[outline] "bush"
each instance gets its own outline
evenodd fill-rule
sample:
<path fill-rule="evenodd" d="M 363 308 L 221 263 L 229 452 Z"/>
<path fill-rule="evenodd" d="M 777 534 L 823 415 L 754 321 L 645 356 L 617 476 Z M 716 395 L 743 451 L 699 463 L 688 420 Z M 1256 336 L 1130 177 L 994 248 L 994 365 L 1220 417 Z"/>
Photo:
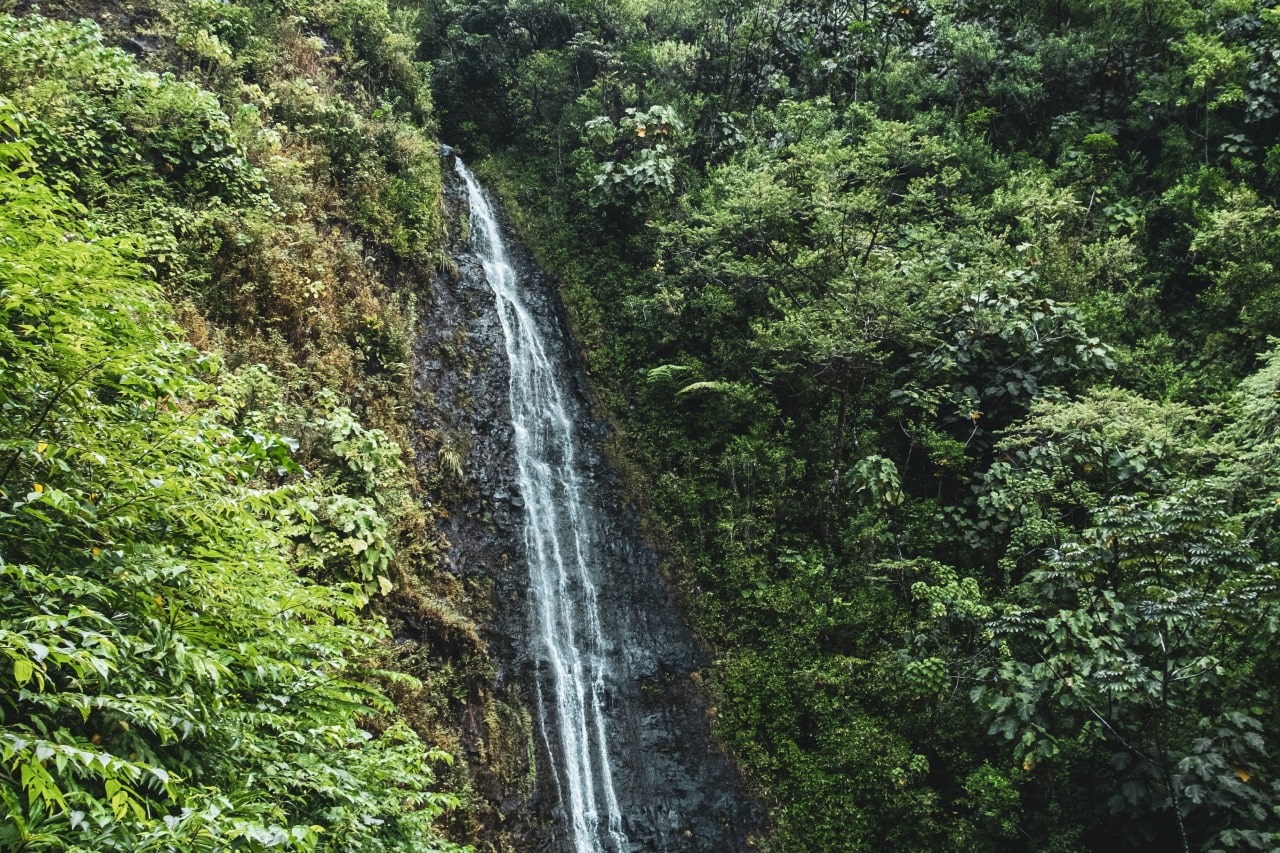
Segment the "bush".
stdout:
<path fill-rule="evenodd" d="M 311 502 L 342 503 L 341 493 L 295 475 L 287 439 L 238 427 L 237 382 L 219 386 L 217 361 L 184 344 L 131 239 L 101 237 L 84 226 L 86 210 L 51 187 L 36 169 L 13 104 L 0 99 L 0 397 L 6 414 L 0 429 L 0 847 L 8 849 L 174 850 L 437 850 L 430 822 L 455 800 L 431 791 L 431 763 L 446 759 L 401 726 L 375 734 L 358 725 L 392 709 L 369 679 L 386 627 L 359 615 L 367 599 L 358 584 L 309 582 L 294 572 L 295 547 L 285 520 Z"/>

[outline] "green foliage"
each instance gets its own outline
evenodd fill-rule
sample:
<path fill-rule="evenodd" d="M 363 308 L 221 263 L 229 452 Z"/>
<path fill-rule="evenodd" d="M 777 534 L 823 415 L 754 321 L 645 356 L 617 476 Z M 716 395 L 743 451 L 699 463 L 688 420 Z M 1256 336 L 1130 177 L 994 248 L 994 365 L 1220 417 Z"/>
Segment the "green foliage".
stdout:
<path fill-rule="evenodd" d="M 1150 836 L 1195 837 L 1196 843 L 1223 844 L 1214 833 L 1231 833 L 1238 843 L 1264 850 L 1275 844 L 1277 782 L 1268 773 L 1263 725 L 1248 710 L 1267 693 L 1252 683 L 1250 667 L 1238 664 L 1267 653 L 1280 626 L 1280 575 L 1274 565 L 1259 565 L 1227 518 L 1220 501 L 1185 488 L 1166 498 L 1148 502 L 1118 496 L 1093 516 L 1093 525 L 1057 549 L 1015 592 L 1013 606 L 990 624 L 999 663 L 980 673 L 973 699 L 993 716 L 991 732 L 1015 743 L 1014 754 L 1027 771 L 1065 750 L 1101 748 L 1109 751 L 1118 774 L 1108 805 Z M 1179 830 L 1159 829 L 1159 821 L 1175 822 Z"/>
<path fill-rule="evenodd" d="M 990 433 L 1020 416 L 1045 389 L 1069 381 L 1082 381 L 1114 365 L 1099 339 L 1088 336 L 1073 310 L 1050 299 L 1026 300 L 1000 288 L 975 292 L 956 287 L 951 293 L 944 292 L 935 322 L 943 341 L 906 370 L 913 382 L 942 382 L 943 423 L 951 428 L 953 436 L 970 444 L 989 440 Z M 1008 278 L 1020 277 L 1022 270 L 1009 271 Z M 911 397 L 911 385 L 897 393 Z"/>
<path fill-rule="evenodd" d="M 180 342 L 166 307 L 131 241 L 100 236 L 85 226 L 85 209 L 52 188 L 34 168 L 13 106 L 0 100 L 0 127 L 7 136 L 0 164 L 0 353 L 4 353 L 0 398 L 7 414 L 0 446 L 2 469 L 0 640 L 5 700 L 0 705 L 0 838 L 11 849 L 159 850 L 164 849 L 433 849 L 432 820 L 456 801 L 432 790 L 431 763 L 445 759 L 400 725 L 372 735 L 357 723 L 392 709 L 370 678 L 386 629 L 358 614 L 367 599 L 358 585 L 304 581 L 292 568 L 296 553 L 287 518 L 311 501 L 342 501 L 319 480 L 267 485 L 292 469 L 288 439 L 235 428 L 236 400 L 218 385 L 216 362 Z"/>
<path fill-rule="evenodd" d="M 1280 23 L 1273 2 L 795 3 L 639 4 L 457 3 L 435 4 L 422 31 L 451 137 L 489 161 L 542 260 L 557 274 L 643 503 L 670 552 L 671 573 L 719 662 L 710 670 L 719 727 L 770 804 L 777 849 L 1219 849 L 1273 845 L 1275 761 L 1256 749 L 1275 726 L 1272 574 L 1276 553 L 1276 297 Z M 679 150 L 650 154 L 648 107 L 665 104 L 682 120 Z M 1109 659 L 1072 693 L 1045 666 L 1089 657 Z M 672 197 L 664 180 L 644 197 L 628 167 L 671 156 Z"/>
<path fill-rule="evenodd" d="M 1020 803 L 1017 789 L 1011 780 L 987 763 L 964 779 L 964 789 L 971 809 L 978 817 L 979 828 L 986 836 L 996 838 L 1013 838 L 1017 831 L 1017 819 Z"/>
<path fill-rule="evenodd" d="M 641 112 L 629 107 L 616 123 L 607 116 L 597 116 L 584 125 L 584 138 L 600 162 L 591 166 L 594 170 L 587 195 L 592 206 L 641 209 L 649 196 L 674 194 L 676 187 L 676 160 L 685 126 L 670 106 L 656 105 Z"/>
<path fill-rule="evenodd" d="M 1006 431 L 994 449 L 1000 458 L 974 479 L 974 517 L 964 523 L 965 536 L 974 551 L 1006 549 L 998 564 L 1004 572 L 1012 572 L 1024 559 L 1037 560 L 1045 548 L 1057 546 L 1115 494 L 1167 494 L 1187 477 L 1208 475 L 1225 449 L 1205 443 L 1199 436 L 1204 414 L 1184 405 L 1153 403 L 1127 391 L 1097 389 L 1077 400 L 1040 400 L 1025 419 Z"/>
<path fill-rule="evenodd" d="M 0 16 L 0 88 L 8 93 L 23 92 L 19 104 L 39 116 L 30 124 L 36 154 L 50 173 L 75 185 L 98 179 L 125 181 L 144 179 L 140 169 L 143 162 L 170 179 L 179 193 L 194 193 L 232 203 L 251 203 L 260 198 L 262 178 L 232 137 L 229 120 L 212 94 L 168 75 L 140 73 L 122 51 L 103 48 L 97 27 L 87 20 L 70 26 L 38 20 L 27 22 Z M 77 92 L 66 85 L 72 78 L 83 88 Z M 40 77 L 28 76 L 39 67 Z"/>

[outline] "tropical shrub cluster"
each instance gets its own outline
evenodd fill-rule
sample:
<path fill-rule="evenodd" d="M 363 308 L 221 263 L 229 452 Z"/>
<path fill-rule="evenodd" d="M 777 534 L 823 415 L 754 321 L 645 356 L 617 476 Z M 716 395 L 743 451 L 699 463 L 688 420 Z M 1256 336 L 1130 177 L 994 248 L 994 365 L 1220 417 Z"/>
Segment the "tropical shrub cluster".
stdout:
<path fill-rule="evenodd" d="M 4 408 L 1 532 L 4 591 L 0 604 L 3 699 L 0 708 L 0 844 L 12 850 L 431 849 L 431 821 L 455 800 L 432 791 L 431 763 L 448 757 L 427 748 L 404 726 L 361 727 L 392 708 L 375 685 L 381 631 L 361 613 L 368 599 L 358 571 L 313 582 L 298 571 L 323 563 L 300 552 L 308 536 L 338 537 L 353 552 L 387 557 L 388 546 L 310 510 L 318 504 L 350 501 L 330 479 L 299 479 L 291 439 L 253 428 L 252 384 L 186 344 L 140 255 L 139 241 L 100 235 L 85 225 L 86 210 L 51 184 L 32 163 L 22 121 L 8 101 L 0 101 L 0 248 L 0 395 Z"/>
<path fill-rule="evenodd" d="M 70 20 L 0 14 L 0 404 L 6 412 L 0 437 L 0 651 L 0 846 L 7 850 L 450 850 L 443 836 L 468 834 L 467 772 L 457 761 L 462 684 L 487 678 L 487 659 L 465 615 L 465 592 L 435 569 L 439 542 L 420 497 L 411 445 L 408 364 L 416 280 L 440 258 L 439 169 L 430 98 L 401 14 L 364 0 L 318 4 L 241 3 L 50 4 L 47 11 Z M 406 611 L 417 624 L 447 626 L 448 638 L 402 628 Z"/>

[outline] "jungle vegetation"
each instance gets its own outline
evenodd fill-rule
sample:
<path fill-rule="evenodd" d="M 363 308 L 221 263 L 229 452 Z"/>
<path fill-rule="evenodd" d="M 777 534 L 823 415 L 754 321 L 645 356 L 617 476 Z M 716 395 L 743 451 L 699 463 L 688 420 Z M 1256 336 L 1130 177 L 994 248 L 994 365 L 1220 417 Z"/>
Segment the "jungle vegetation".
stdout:
<path fill-rule="evenodd" d="M 719 733 L 745 766 L 773 820 L 768 846 L 776 850 L 1273 849 L 1280 841 L 1277 554 L 1280 246 L 1280 10 L 1273 0 L 1108 0 L 1104 2 L 650 0 L 438 0 L 425 6 L 421 44 L 432 71 L 443 138 L 484 159 L 545 266 L 559 276 L 599 393 L 617 428 L 616 449 L 715 664 L 708 671 Z"/>
<path fill-rule="evenodd" d="M 1274 0 L 904 0 L 284 0 L 7 3 L 0 6 L 0 848 L 19 850 L 446 850 L 456 843 L 499 846 L 492 812 L 460 767 L 459 703 L 483 694 L 490 667 L 470 614 L 483 593 L 442 569 L 430 501 L 466 476 L 441 436 L 414 433 L 408 361 L 422 274 L 443 261 L 438 138 L 458 147 L 501 191 L 526 240 L 561 284 L 621 466 L 713 663 L 704 674 L 720 736 L 769 815 L 760 850 L 1269 850 L 1280 846 L 1280 569 L 1280 8 Z"/>
<path fill-rule="evenodd" d="M 0 3 L 0 618 L 0 848 L 9 851 L 460 851 L 447 837 L 466 835 L 468 787 L 452 760 L 458 750 L 451 702 L 487 665 L 470 622 L 458 613 L 468 594 L 433 570 L 440 544 L 422 494 L 448 475 L 413 461 L 408 374 L 415 269 L 433 269 L 442 250 L 439 169 L 426 76 L 384 2 L 55 4 L 43 10 Z M 403 631 L 406 622 L 433 624 L 427 635 L 477 653 L 471 669 L 455 654 L 441 688 L 442 656 Z"/>

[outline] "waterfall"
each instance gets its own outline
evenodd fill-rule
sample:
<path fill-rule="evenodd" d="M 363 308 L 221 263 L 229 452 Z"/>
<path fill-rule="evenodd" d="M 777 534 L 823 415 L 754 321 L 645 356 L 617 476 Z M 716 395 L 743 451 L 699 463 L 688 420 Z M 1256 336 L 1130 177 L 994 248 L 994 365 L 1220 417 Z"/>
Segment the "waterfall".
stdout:
<path fill-rule="evenodd" d="M 595 512 L 581 478 L 572 413 L 539 329 L 519 291 L 520 280 L 508 257 L 493 208 L 472 174 L 458 159 L 455 167 L 467 190 L 473 248 L 492 291 L 504 338 L 509 371 L 510 416 L 514 435 L 516 482 L 524 502 L 524 543 L 528 561 L 530 617 L 538 675 L 535 687 L 542 734 L 565 815 L 574 853 L 599 853 L 628 850 L 606 737 L 605 694 L 609 667 L 597 600 L 598 543 L 594 542 Z"/>

